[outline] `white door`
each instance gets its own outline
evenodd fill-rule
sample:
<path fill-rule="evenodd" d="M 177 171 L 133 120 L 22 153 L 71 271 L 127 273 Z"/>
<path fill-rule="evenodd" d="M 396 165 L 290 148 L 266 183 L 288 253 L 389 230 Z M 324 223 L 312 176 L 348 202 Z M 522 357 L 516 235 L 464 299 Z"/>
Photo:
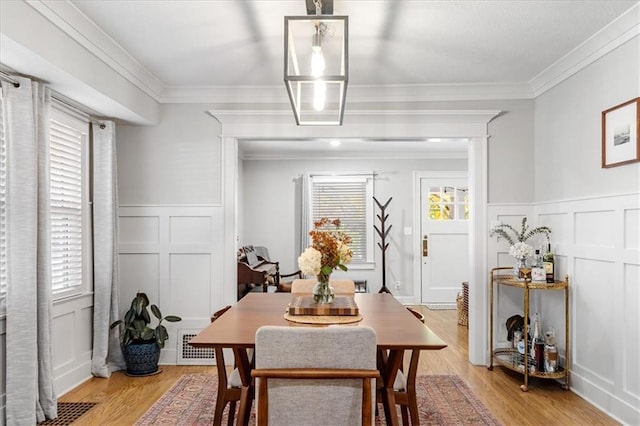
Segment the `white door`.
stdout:
<path fill-rule="evenodd" d="M 456 296 L 461 290 L 463 281 L 468 281 L 469 271 L 469 243 L 468 234 L 469 212 L 469 200 L 468 181 L 466 177 L 445 177 L 441 178 L 420 178 L 421 206 L 420 210 L 422 247 L 421 260 L 421 273 L 422 303 L 426 305 L 446 305 L 455 304 Z"/>

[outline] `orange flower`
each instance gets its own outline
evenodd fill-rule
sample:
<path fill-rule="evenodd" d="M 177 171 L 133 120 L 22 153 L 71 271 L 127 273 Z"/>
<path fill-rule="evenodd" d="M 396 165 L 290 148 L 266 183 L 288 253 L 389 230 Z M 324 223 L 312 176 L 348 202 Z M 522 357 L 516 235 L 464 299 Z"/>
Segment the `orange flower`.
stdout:
<path fill-rule="evenodd" d="M 321 270 L 317 275 L 319 281 L 324 281 L 328 280 L 331 273 L 336 269 L 347 270 L 346 264 L 351 261 L 352 253 L 349 247 L 351 240 L 350 236 L 343 231 L 339 229 L 341 223 L 340 219 L 331 219 L 324 217 L 314 223 L 314 229 L 309 232 L 312 240 L 312 248 L 321 254 L 320 264 L 311 269 L 311 263 L 315 263 L 317 257 L 312 259 L 307 249 L 300 257 L 298 261 L 299 265 L 304 265 L 306 270 Z"/>

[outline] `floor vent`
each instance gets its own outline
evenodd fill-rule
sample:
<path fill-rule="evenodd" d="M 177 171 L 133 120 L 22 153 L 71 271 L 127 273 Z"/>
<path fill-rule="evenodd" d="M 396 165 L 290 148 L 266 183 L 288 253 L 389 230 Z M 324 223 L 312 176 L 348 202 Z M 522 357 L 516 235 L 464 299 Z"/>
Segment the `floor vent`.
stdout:
<path fill-rule="evenodd" d="M 58 402 L 57 407 L 57 413 L 58 417 L 55 419 L 45 421 L 37 424 L 44 426 L 63 426 L 70 425 L 82 416 L 98 403 L 85 402 L 87 403 L 79 402 Z"/>
<path fill-rule="evenodd" d="M 215 356 L 214 349 L 212 348 L 192 347 L 188 342 L 202 330 L 178 330 L 178 354 L 177 365 L 215 365 Z"/>

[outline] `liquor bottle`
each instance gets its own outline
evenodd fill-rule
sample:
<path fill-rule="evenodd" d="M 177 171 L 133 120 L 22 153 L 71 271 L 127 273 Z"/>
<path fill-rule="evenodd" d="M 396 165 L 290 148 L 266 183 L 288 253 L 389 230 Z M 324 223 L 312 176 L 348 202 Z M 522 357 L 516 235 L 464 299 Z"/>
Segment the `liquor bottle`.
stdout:
<path fill-rule="evenodd" d="M 536 313 L 534 319 L 534 327 L 533 336 L 531 344 L 531 356 L 534 361 L 535 370 L 539 372 L 544 372 L 544 344 L 545 344 L 540 331 L 540 323 L 538 313 Z"/>
<path fill-rule="evenodd" d="M 546 276 L 546 283 L 555 283 L 554 261 L 554 257 L 551 251 L 551 247 L 549 243 L 547 249 L 543 257 L 543 262 L 545 270 Z"/>
<path fill-rule="evenodd" d="M 547 373 L 553 373 L 557 372 L 558 368 L 558 351 L 557 346 L 555 342 L 555 332 L 552 330 L 550 330 L 545 333 L 544 358 L 544 371 Z"/>
<path fill-rule="evenodd" d="M 536 249 L 534 258 L 533 263 L 531 267 L 531 277 L 532 281 L 537 282 L 546 282 L 546 272 L 544 268 L 542 257 L 540 249 Z"/>

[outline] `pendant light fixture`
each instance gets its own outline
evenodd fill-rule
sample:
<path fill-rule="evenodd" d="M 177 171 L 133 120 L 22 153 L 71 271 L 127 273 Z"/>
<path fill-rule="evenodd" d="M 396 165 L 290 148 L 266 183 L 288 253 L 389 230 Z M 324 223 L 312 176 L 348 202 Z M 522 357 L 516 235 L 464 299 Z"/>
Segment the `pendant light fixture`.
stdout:
<path fill-rule="evenodd" d="M 285 16 L 285 49 L 284 80 L 297 125 L 342 125 L 348 76 L 348 16 L 333 16 L 333 0 L 325 0 L 323 5 L 322 0 L 307 0 L 307 16 Z"/>

